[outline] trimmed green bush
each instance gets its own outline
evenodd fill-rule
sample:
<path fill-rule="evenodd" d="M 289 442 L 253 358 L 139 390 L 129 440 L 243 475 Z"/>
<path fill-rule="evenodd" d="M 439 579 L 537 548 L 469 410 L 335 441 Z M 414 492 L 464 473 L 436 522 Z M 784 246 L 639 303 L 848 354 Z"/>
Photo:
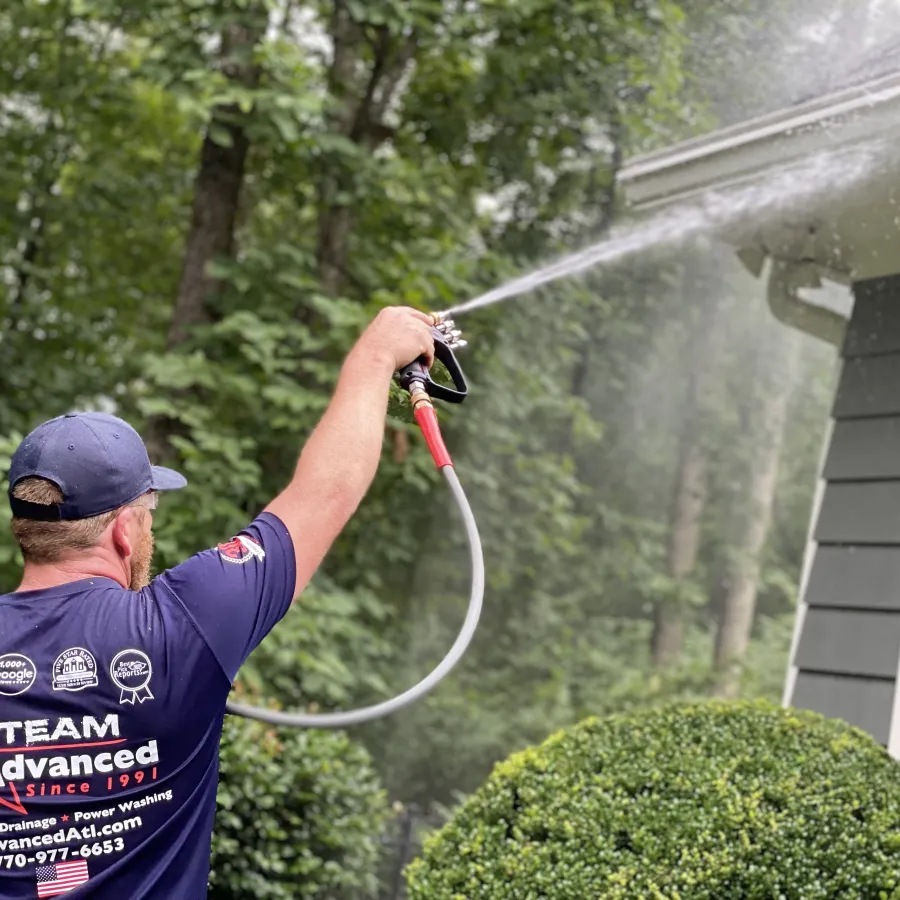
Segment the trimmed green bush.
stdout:
<path fill-rule="evenodd" d="M 342 733 L 268 728 L 258 723 L 227 717 L 220 750 L 220 775 L 211 863 L 209 900 L 351 900 L 375 891 L 381 837 L 388 815 L 387 801 L 367 751 Z"/>
<path fill-rule="evenodd" d="M 452 821 L 425 843 L 423 854 L 408 870 L 410 900 L 775 900 L 900 900 L 900 768 L 879 745 L 860 731 L 810 713 L 786 711 L 765 703 L 711 703 L 691 706 L 677 705 L 637 714 L 589 720 L 499 764 L 487 782 L 460 809 Z"/>

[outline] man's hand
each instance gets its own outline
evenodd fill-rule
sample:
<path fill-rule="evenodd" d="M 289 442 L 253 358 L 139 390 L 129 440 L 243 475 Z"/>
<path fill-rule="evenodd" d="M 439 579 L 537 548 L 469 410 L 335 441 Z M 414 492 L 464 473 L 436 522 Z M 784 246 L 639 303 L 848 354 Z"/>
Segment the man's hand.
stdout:
<path fill-rule="evenodd" d="M 337 537 L 362 500 L 374 477 L 381 455 L 390 384 L 394 373 L 420 357 L 425 357 L 430 368 L 434 358 L 434 343 L 431 330 L 432 317 L 408 307 L 384 308 L 367 327 L 345 360 L 335 393 L 329 406 L 304 448 L 291 483 L 266 508 L 284 523 L 291 535 L 296 557 L 296 595 L 302 591 Z"/>
<path fill-rule="evenodd" d="M 392 372 L 397 371 L 422 356 L 426 357 L 429 369 L 434 362 L 434 342 L 431 330 L 433 321 L 431 316 L 409 307 L 389 307 L 381 310 L 362 334 L 352 352 L 361 354 L 390 363 Z"/>

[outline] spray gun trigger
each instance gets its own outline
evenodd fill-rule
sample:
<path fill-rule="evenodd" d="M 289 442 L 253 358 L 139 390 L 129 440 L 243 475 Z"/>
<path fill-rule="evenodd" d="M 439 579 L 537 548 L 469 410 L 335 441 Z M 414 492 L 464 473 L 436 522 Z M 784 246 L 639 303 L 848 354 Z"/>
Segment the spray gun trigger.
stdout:
<path fill-rule="evenodd" d="M 439 326 L 433 326 L 432 331 L 436 359 L 444 366 L 453 382 L 453 388 L 437 383 L 433 379 L 422 357 L 400 370 L 396 378 L 404 390 L 411 391 L 414 385 L 421 384 L 427 394 L 433 398 L 455 403 L 461 403 L 467 395 L 468 389 L 464 374 L 453 352 L 457 348 L 466 344 L 448 334 Z"/>

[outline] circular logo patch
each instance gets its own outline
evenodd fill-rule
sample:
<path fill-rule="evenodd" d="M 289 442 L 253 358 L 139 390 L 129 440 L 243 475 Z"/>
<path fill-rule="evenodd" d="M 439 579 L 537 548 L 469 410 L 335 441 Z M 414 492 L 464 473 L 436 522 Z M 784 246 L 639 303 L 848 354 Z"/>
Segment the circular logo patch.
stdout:
<path fill-rule="evenodd" d="M 53 665 L 53 679 L 52 686 L 54 690 L 79 691 L 85 688 L 97 686 L 96 663 L 92 654 L 84 648 L 74 647 L 65 651 L 58 656 Z"/>
<path fill-rule="evenodd" d="M 221 558 L 226 562 L 238 564 L 244 564 L 253 559 L 261 560 L 265 558 L 265 552 L 259 543 L 246 535 L 239 535 L 228 542 L 220 544 L 217 547 Z"/>
<path fill-rule="evenodd" d="M 152 667 L 149 657 L 142 651 L 135 649 L 127 649 L 119 652 L 113 659 L 110 666 L 110 676 L 115 685 L 120 689 L 120 703 L 127 703 L 134 704 L 135 700 L 141 703 L 154 697 L 148 688 L 152 674 Z"/>
<path fill-rule="evenodd" d="M 16 653 L 9 653 L 0 656 L 0 694 L 7 696 L 14 696 L 24 693 L 33 685 L 36 679 L 36 668 L 33 662 L 26 656 Z"/>

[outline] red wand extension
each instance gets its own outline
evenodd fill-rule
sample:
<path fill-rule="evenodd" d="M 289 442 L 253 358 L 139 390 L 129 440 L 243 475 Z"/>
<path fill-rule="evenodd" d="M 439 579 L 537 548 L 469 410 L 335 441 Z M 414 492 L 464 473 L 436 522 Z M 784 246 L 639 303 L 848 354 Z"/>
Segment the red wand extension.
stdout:
<path fill-rule="evenodd" d="M 436 412 L 429 397 L 423 388 L 414 383 L 410 397 L 410 401 L 414 411 L 414 416 L 420 428 L 429 450 L 438 469 L 453 465 L 452 460 L 441 435 Z"/>

